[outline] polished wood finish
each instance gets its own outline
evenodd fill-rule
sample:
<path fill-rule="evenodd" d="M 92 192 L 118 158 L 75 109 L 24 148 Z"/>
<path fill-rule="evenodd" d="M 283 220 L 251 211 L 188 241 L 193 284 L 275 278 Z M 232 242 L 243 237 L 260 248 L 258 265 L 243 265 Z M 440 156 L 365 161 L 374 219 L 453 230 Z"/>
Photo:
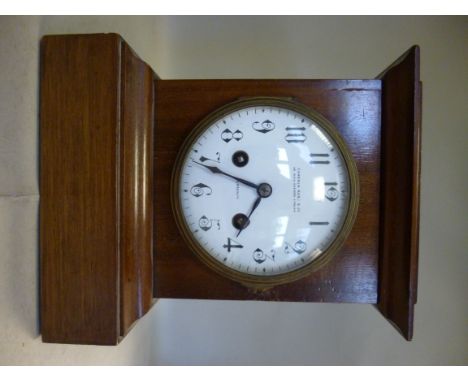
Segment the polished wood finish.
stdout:
<path fill-rule="evenodd" d="M 379 244 L 380 130 L 381 82 L 377 80 L 223 80 L 158 80 L 156 85 L 155 202 L 155 222 L 154 226 L 155 250 L 155 297 L 252 300 L 347 302 L 377 303 L 378 248 Z M 197 259 L 183 240 L 175 224 L 170 203 L 170 179 L 177 153 L 187 135 L 201 119 L 221 106 L 242 97 L 266 95 L 276 97 L 290 97 L 318 111 L 335 125 L 348 145 L 355 159 L 359 173 L 361 194 L 356 222 L 346 243 L 329 264 L 301 280 L 262 291 L 252 289 L 220 276 Z"/>
<path fill-rule="evenodd" d="M 411 340 L 413 335 L 413 326 L 414 306 L 417 296 L 419 212 L 420 162 L 421 118 L 421 84 L 419 74 L 419 47 L 415 46 L 409 50 L 379 76 L 382 81 L 382 163 L 380 257 L 379 292 L 378 307 L 382 314 L 398 328 L 407 340 Z"/>
<path fill-rule="evenodd" d="M 152 70 L 139 59 L 119 36 L 114 34 L 47 36 L 41 42 L 40 136 L 40 187 L 41 329 L 43 342 L 52 342 L 109 345 L 117 343 L 137 318 L 142 316 L 150 307 L 152 300 L 152 185 L 153 99 L 154 95 Z"/>
<path fill-rule="evenodd" d="M 135 55 L 128 45 L 123 42 L 122 46 L 121 113 L 120 160 L 121 218 L 120 230 L 121 238 L 121 280 L 120 284 L 121 300 L 121 334 L 125 335 L 135 321 L 146 313 L 152 305 L 153 299 L 152 293 L 153 287 L 153 239 L 152 235 L 153 227 L 153 135 L 154 113 L 154 74 L 151 68 Z"/>
<path fill-rule="evenodd" d="M 44 342 L 115 345 L 151 306 L 155 297 L 213 299 L 373 303 L 410 340 L 412 335 L 417 286 L 421 102 L 421 85 L 419 77 L 419 48 L 414 46 L 375 80 L 160 80 L 117 34 L 113 34 L 46 36 L 41 42 L 40 135 L 40 194 L 41 331 Z M 355 224 L 344 245 L 330 263 L 301 280 L 263 290 L 255 290 L 220 276 L 201 262 L 183 241 L 174 220 L 170 200 L 170 181 L 176 156 L 186 136 L 202 118 L 231 101 L 251 96 L 263 96 L 292 98 L 316 110 L 335 125 L 347 144 L 357 165 L 360 183 L 360 200 Z"/>

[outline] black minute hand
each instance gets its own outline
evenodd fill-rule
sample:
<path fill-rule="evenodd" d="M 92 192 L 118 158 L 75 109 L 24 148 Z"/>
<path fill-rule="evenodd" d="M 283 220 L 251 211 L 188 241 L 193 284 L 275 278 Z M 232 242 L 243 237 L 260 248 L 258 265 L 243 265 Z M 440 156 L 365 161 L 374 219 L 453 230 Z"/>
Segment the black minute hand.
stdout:
<path fill-rule="evenodd" d="M 221 174 L 236 180 L 241 183 L 253 188 L 258 189 L 258 185 L 243 179 L 237 177 L 227 173 L 217 168 L 219 167 L 206 165 L 195 161 L 192 161 L 208 169 L 213 173 L 217 174 Z"/>

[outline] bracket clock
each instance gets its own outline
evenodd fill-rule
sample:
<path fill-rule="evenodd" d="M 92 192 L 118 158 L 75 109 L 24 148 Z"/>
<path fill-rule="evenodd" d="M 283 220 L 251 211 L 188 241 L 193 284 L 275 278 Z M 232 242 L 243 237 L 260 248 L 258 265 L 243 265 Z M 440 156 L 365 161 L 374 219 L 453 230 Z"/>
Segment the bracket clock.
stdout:
<path fill-rule="evenodd" d="M 119 35 L 111 34 L 45 36 L 41 42 L 40 135 L 40 175 L 41 331 L 44 342 L 116 345 L 159 298 L 371 303 L 410 341 L 412 337 L 414 305 L 416 301 L 419 203 L 421 85 L 419 77 L 419 47 L 412 47 L 375 79 L 357 80 L 161 80 L 132 50 Z"/>

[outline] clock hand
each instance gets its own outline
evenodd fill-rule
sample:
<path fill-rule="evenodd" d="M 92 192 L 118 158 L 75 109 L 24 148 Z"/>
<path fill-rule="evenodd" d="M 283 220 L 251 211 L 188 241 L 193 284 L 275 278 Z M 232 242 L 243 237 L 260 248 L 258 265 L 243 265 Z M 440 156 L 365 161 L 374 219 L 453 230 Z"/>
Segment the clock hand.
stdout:
<path fill-rule="evenodd" d="M 236 180 L 241 183 L 248 186 L 253 188 L 258 189 L 259 185 L 253 183 L 238 177 L 234 176 L 223 171 L 218 168 L 219 167 L 206 165 L 205 164 L 197 162 L 192 159 L 193 162 L 198 164 L 206 168 L 212 172 L 213 173 L 218 174 L 216 173 L 221 174 Z"/>
<path fill-rule="evenodd" d="M 262 198 L 263 197 L 259 195 L 255 201 L 249 214 L 247 217 L 247 222 L 249 222 L 250 218 L 250 217 L 255 210 L 258 206 L 259 205 Z M 241 228 L 240 228 L 236 236 L 237 238 L 243 230 L 248 226 L 248 223 L 247 223 Z"/>
<path fill-rule="evenodd" d="M 244 224 L 239 230 L 236 236 L 237 238 L 242 231 L 244 229 L 249 225 L 250 221 L 250 217 L 258 206 L 259 205 L 262 198 L 267 198 L 271 196 L 273 190 L 272 189 L 271 185 L 267 183 L 262 183 L 258 186 L 257 191 L 258 196 L 255 201 L 249 214 L 246 218 L 246 220 Z"/>

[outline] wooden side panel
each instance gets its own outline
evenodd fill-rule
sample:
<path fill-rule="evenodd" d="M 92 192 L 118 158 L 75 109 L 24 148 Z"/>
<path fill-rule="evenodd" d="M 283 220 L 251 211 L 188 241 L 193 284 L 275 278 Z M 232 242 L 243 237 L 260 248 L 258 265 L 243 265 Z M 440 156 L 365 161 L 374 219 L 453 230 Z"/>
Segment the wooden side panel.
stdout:
<path fill-rule="evenodd" d="M 41 171 L 40 236 L 41 258 L 41 328 L 43 341 L 52 342 L 114 345 L 128 332 L 135 321 L 147 312 L 152 303 L 153 277 L 152 251 L 153 169 L 154 80 L 153 71 L 134 54 L 120 36 L 113 34 L 47 36 L 42 40 L 41 55 Z"/>
<path fill-rule="evenodd" d="M 40 196 L 41 306 L 41 331 L 43 342 L 116 344 L 119 332 L 119 312 L 118 211 L 119 101 L 120 71 L 120 38 L 116 35 L 78 35 L 74 36 L 48 36 L 43 38 L 41 48 L 40 141 Z"/>
<path fill-rule="evenodd" d="M 380 131 L 381 81 L 375 80 L 178 80 L 158 80 L 157 85 L 156 107 L 155 180 L 155 221 L 154 225 L 155 249 L 155 297 L 252 300 L 348 302 L 377 303 L 378 250 L 379 246 Z M 278 286 L 262 292 L 252 290 L 238 283 L 223 278 L 203 264 L 192 254 L 179 233 L 172 214 L 170 202 L 170 178 L 177 153 L 187 135 L 202 118 L 223 105 L 239 98 L 250 96 L 264 96 L 291 97 L 315 109 L 335 124 L 350 148 L 358 167 L 361 193 L 358 214 L 351 235 L 333 261 L 309 276 L 293 283 Z"/>
<path fill-rule="evenodd" d="M 386 318 L 396 326 L 407 340 L 412 340 L 413 330 L 414 303 L 416 304 L 418 251 L 419 217 L 420 144 L 421 116 L 421 84 L 419 76 L 419 48 L 415 45 L 378 77 L 382 79 L 382 177 L 381 232 L 379 290 L 378 308 Z"/>
<path fill-rule="evenodd" d="M 153 135 L 154 113 L 154 88 L 153 73 L 150 67 L 137 57 L 128 45 L 123 41 L 122 46 L 122 68 L 121 119 L 122 123 L 120 152 L 121 168 L 120 178 L 121 184 L 121 253 L 121 334 L 125 335 L 135 321 L 148 311 L 152 303 L 153 279 L 152 247 L 153 199 Z"/>

